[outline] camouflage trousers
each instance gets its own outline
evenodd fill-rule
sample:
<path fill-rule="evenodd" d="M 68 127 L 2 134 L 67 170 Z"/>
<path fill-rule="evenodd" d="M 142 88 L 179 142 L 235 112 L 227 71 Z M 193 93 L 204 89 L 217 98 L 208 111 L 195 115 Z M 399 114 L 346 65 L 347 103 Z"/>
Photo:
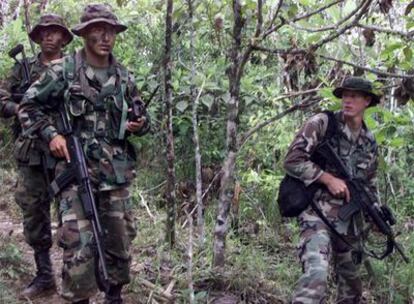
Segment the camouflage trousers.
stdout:
<path fill-rule="evenodd" d="M 96 264 L 92 227 L 90 221 L 86 219 L 77 191 L 77 186 L 72 185 L 62 192 L 59 211 L 62 223 L 59 239 L 59 245 L 64 249 L 63 258 L 62 281 L 62 297 L 70 301 L 79 301 L 93 296 L 96 292 L 98 287 L 95 274 Z M 130 260 L 129 250 L 131 242 L 136 235 L 135 222 L 132 213 L 132 209 L 129 191 L 126 187 L 120 189 L 94 192 L 104 236 L 103 244 L 105 249 L 105 255 L 110 284 L 127 284 L 130 280 L 129 274 Z"/>
<path fill-rule="evenodd" d="M 292 304 L 317 304 L 326 303 L 326 293 L 328 284 L 329 270 L 329 263 L 333 263 L 337 286 L 337 294 L 335 303 L 346 304 L 359 304 L 362 292 L 362 285 L 359 274 L 360 263 L 355 264 L 352 258 L 352 250 L 342 241 L 336 236 L 332 234 L 327 226 L 320 219 L 311 221 L 300 221 L 300 242 L 298 248 L 303 270 L 303 274 L 296 285 L 292 300 Z M 344 237 L 353 247 L 358 248 L 358 241 L 355 237 L 349 236 Z"/>
<path fill-rule="evenodd" d="M 21 209 L 23 217 L 23 229 L 26 242 L 36 251 L 41 251 L 49 249 L 52 245 L 51 225 L 50 214 L 50 202 L 47 198 L 47 185 L 42 166 L 34 166 L 18 165 L 18 175 L 17 188 L 15 194 L 15 200 Z"/>

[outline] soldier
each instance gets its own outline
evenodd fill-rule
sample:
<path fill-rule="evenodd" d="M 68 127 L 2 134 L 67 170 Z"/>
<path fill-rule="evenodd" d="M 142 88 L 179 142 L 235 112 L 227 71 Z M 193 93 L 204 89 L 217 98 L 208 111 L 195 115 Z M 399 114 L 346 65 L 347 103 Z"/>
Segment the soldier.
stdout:
<path fill-rule="evenodd" d="M 133 77 L 113 56 L 112 52 L 117 34 L 128 29 L 125 25 L 120 24 L 110 7 L 102 4 L 93 4 L 86 7 L 78 25 L 71 30 L 74 34 L 83 37 L 84 47 L 73 56 L 69 56 L 55 62 L 27 92 L 19 111 L 19 119 L 27 133 L 35 132 L 48 144 L 51 152 L 58 158 L 70 161 L 65 138 L 60 131 L 58 119 L 52 114 L 63 107 L 69 116 L 74 132 L 80 139 L 87 159 L 87 164 L 94 190 L 102 227 L 105 232 L 104 239 L 105 255 L 110 285 L 106 292 L 105 303 L 122 303 L 121 293 L 122 287 L 130 281 L 129 273 L 130 259 L 129 247 L 136 234 L 136 230 L 128 188 L 135 174 L 134 169 L 136 158 L 133 148 L 126 139 L 131 134 L 142 135 L 149 131 L 149 118 L 146 113 L 133 122 L 128 119 L 128 111 L 134 103 L 142 105 Z M 62 221 L 62 228 L 59 244 L 63 248 L 62 297 L 74 303 L 89 303 L 89 298 L 95 294 L 99 277 L 95 277 L 95 257 L 91 223 L 86 219 L 82 205 L 77 192 L 77 186 L 72 184 L 61 192 L 59 213 Z M 57 166 L 56 173 L 62 170 L 66 161 L 60 161 Z"/>
<path fill-rule="evenodd" d="M 53 170 L 55 163 L 54 159 L 48 153 L 44 154 L 41 150 L 45 150 L 40 140 L 33 137 L 29 137 L 22 133 L 17 118 L 17 112 L 21 97 L 28 86 L 24 86 L 24 72 L 22 64 L 16 64 L 10 76 L 4 83 L 0 95 L 0 116 L 7 118 L 14 117 L 15 121 L 13 126 L 14 140 L 15 138 L 14 154 L 18 167 L 18 185 L 15 194 L 15 199 L 22 211 L 25 240 L 33 248 L 37 272 L 35 278 L 23 291 L 20 296 L 24 298 L 33 298 L 44 295 L 56 289 L 52 268 L 49 255 L 49 250 L 52 244 L 50 214 L 50 201 L 47 197 L 47 171 Z M 41 51 L 36 57 L 30 58 L 28 62 L 31 81 L 34 82 L 46 68 L 49 62 L 62 56 L 62 48 L 72 41 L 73 36 L 65 25 L 63 20 L 60 16 L 53 14 L 42 15 L 39 22 L 29 34 L 30 39 L 39 44 Z"/>
<path fill-rule="evenodd" d="M 332 224 L 336 231 L 343 235 L 343 240 L 332 232 L 311 206 L 302 212 L 298 217 L 300 229 L 300 240 L 298 251 L 304 272 L 298 282 L 293 295 L 292 304 L 308 304 L 325 303 L 330 258 L 332 257 L 338 286 L 336 303 L 347 304 L 361 303 L 362 286 L 359 273 L 360 256 L 358 259 L 349 244 L 354 248 L 360 248 L 363 228 L 364 223 L 360 215 L 346 222 L 339 220 L 338 215 L 339 208 L 350 201 L 350 193 L 344 180 L 337 177 L 337 168 L 328 165 L 323 169 L 309 159 L 327 132 L 328 122 L 328 116 L 323 112 L 310 118 L 296 135 L 290 147 L 285 160 L 284 166 L 288 174 L 303 181 L 306 186 L 318 182 L 321 186 L 314 196 L 313 201 Z M 335 96 L 342 99 L 342 110 L 334 113 L 338 129 L 329 141 L 340 158 L 355 178 L 361 178 L 368 181 L 371 193 L 377 193 L 375 177 L 377 169 L 377 146 L 373 136 L 364 123 L 363 119 L 366 108 L 378 104 L 381 98 L 372 91 L 372 84 L 368 81 L 358 77 L 348 77 L 341 86 L 332 91 Z"/>

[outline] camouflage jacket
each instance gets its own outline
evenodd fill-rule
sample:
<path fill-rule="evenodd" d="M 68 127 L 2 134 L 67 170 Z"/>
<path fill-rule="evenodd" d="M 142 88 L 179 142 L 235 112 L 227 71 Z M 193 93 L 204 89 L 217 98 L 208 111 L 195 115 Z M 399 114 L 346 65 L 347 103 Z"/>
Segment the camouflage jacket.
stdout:
<path fill-rule="evenodd" d="M 338 128 L 337 133 L 330 139 L 330 143 L 351 174 L 353 178 L 360 178 L 368 182 L 370 193 L 375 194 L 375 200 L 378 200 L 376 184 L 377 158 L 378 158 L 376 141 L 371 133 L 364 125 L 361 129 L 359 135 L 355 138 L 348 126 L 344 123 L 342 112 L 336 112 L 335 116 Z M 284 162 L 284 167 L 288 174 L 303 181 L 307 186 L 317 181 L 324 171 L 337 175 L 337 168 L 328 165 L 324 170 L 310 160 L 311 155 L 317 146 L 322 141 L 327 129 L 328 123 L 328 115 L 321 113 L 310 118 L 299 131 L 296 135 L 289 149 Z M 325 187 L 321 187 L 314 196 L 314 200 L 328 219 L 333 222 L 339 232 L 345 234 L 348 232 L 349 222 L 345 223 L 340 221 L 337 217 L 339 209 L 344 203 L 343 199 L 334 198 Z M 299 220 L 313 221 L 317 215 L 310 207 L 299 216 Z"/>
<path fill-rule="evenodd" d="M 15 118 L 12 127 L 15 140 L 13 155 L 19 164 L 40 165 L 41 163 L 42 154 L 46 155 L 48 167 L 52 168 L 55 162 L 51 156 L 44 152 L 45 148 L 40 141 L 33 138 L 22 137 L 20 124 L 15 113 L 23 95 L 28 88 L 30 84 L 37 80 L 43 72 L 47 69 L 47 65 L 43 64 L 40 58 L 40 53 L 36 56 L 28 59 L 29 70 L 31 83 L 27 84 L 24 81 L 24 69 L 22 64 L 15 64 L 10 74 L 2 84 L 0 90 L 0 117 L 9 118 Z"/>
<path fill-rule="evenodd" d="M 58 113 L 63 110 L 69 117 L 74 132 L 80 139 L 84 147 L 86 157 L 92 180 L 102 190 L 108 190 L 117 188 L 129 183 L 135 175 L 134 167 L 136 158 L 133 148 L 126 139 L 130 134 L 125 129 L 128 110 L 133 103 L 142 103 L 132 75 L 111 56 L 110 65 L 107 70 L 108 76 L 107 81 L 101 85 L 92 67 L 88 65 L 84 57 L 84 51 L 80 50 L 73 56 L 68 56 L 54 62 L 38 81 L 33 84 L 26 93 L 19 110 L 19 118 L 23 128 L 23 133 L 30 134 L 37 133 L 47 144 L 55 135 L 63 133 Z M 149 131 L 149 117 L 145 111 L 146 123 L 137 135 L 143 135 Z"/>
<path fill-rule="evenodd" d="M 20 101 L 19 98 L 13 98 L 17 95 L 23 94 L 29 88 L 24 86 L 24 70 L 21 64 L 16 63 L 12 69 L 10 75 L 2 83 L 0 87 L 0 117 L 7 118 L 16 116 L 15 113 L 17 108 Z M 47 66 L 41 62 L 40 57 L 40 53 L 36 56 L 28 59 L 31 80 L 31 84 L 38 79 L 42 73 L 46 70 Z"/>

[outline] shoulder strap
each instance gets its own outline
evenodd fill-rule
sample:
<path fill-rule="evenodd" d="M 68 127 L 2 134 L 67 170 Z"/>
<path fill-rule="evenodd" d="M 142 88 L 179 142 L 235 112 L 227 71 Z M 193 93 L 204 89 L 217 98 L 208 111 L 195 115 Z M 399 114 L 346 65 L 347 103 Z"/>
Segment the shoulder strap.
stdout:
<path fill-rule="evenodd" d="M 323 141 L 327 141 L 331 139 L 337 132 L 337 130 L 338 128 L 336 119 L 335 114 L 333 111 L 329 111 L 328 110 L 321 112 L 328 116 L 328 124 L 327 128 Z"/>
<path fill-rule="evenodd" d="M 71 56 L 66 56 L 63 61 L 63 73 L 62 73 L 64 80 L 68 82 L 68 87 L 72 87 L 71 86 L 75 78 L 76 72 L 76 60 L 75 55 L 69 55 Z M 69 90 L 65 90 L 64 97 L 65 104 L 69 99 Z"/>
<path fill-rule="evenodd" d="M 127 69 L 125 68 L 118 67 L 118 70 L 120 74 L 121 86 L 121 90 L 120 92 L 122 100 L 122 112 L 119 130 L 118 137 L 118 139 L 123 140 L 125 136 L 127 117 L 128 109 L 128 105 L 125 99 L 125 96 L 129 78 L 129 74 Z"/>

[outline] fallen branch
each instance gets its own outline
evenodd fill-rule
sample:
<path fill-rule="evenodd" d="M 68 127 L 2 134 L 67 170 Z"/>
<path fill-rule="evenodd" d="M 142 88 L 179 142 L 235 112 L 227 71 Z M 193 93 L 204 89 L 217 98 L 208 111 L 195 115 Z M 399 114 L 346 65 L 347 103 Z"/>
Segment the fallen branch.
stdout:
<path fill-rule="evenodd" d="M 168 291 L 171 283 L 169 285 L 165 291 L 162 287 L 156 285 L 149 281 L 143 278 L 139 277 L 138 278 L 138 282 L 145 287 L 151 290 L 151 293 L 155 296 L 160 300 L 162 300 L 165 302 L 173 302 L 175 297 L 171 292 L 172 291 Z"/>
<path fill-rule="evenodd" d="M 142 194 L 142 192 L 138 192 L 139 197 L 140 195 L 142 206 L 143 204 L 148 214 L 153 222 L 154 223 L 156 222 L 155 217 L 151 212 Z"/>

